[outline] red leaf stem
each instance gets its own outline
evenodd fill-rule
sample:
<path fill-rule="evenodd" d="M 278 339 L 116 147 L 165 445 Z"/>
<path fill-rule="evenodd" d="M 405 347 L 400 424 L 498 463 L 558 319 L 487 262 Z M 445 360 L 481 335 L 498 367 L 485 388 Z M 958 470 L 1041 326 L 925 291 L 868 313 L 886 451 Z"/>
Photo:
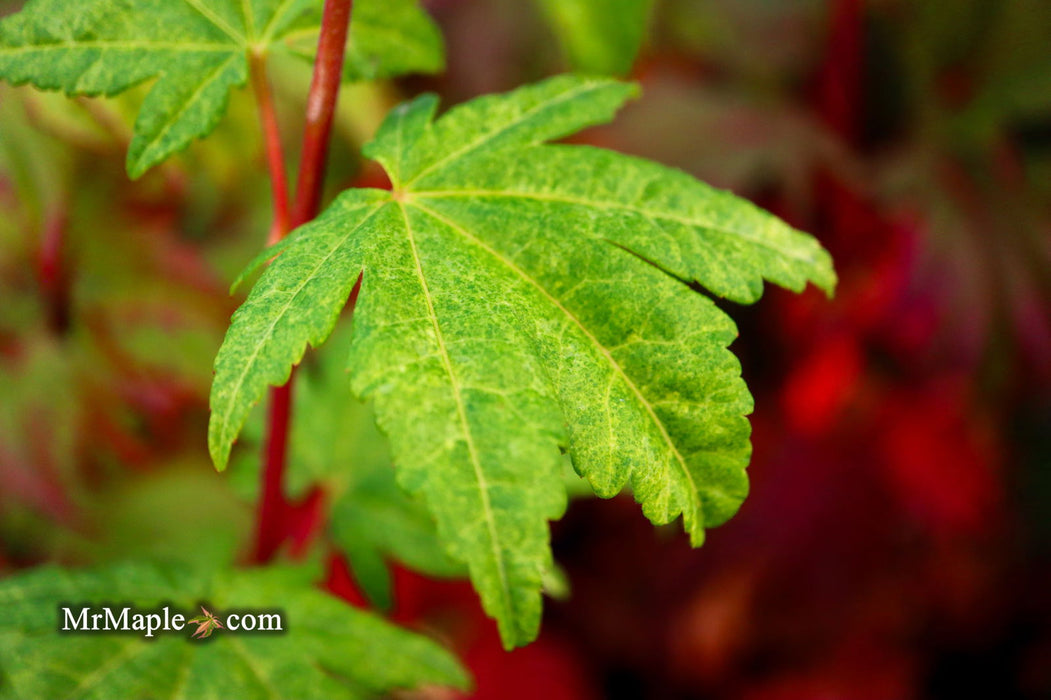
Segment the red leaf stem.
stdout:
<path fill-rule="evenodd" d="M 302 153 L 297 181 L 297 189 L 292 211 L 291 222 L 293 228 L 313 219 L 318 212 L 322 190 L 331 127 L 340 88 L 346 43 L 353 0 L 325 0 L 316 60 L 308 99 Z"/>
<path fill-rule="evenodd" d="M 280 231 L 275 240 L 280 240 L 288 231 L 309 221 L 318 214 L 332 122 L 340 88 L 345 49 L 353 0 L 325 0 L 316 61 L 308 98 L 302 154 L 296 188 L 296 196 L 284 231 Z M 261 492 L 257 515 L 257 532 L 254 559 L 258 564 L 269 560 L 295 528 L 297 518 L 284 493 L 283 482 L 286 471 L 294 373 L 294 369 L 286 385 L 271 389 L 265 442 Z M 268 161 L 272 161 L 269 153 L 273 140 L 268 134 Z M 272 110 L 269 118 L 261 112 L 265 132 Z M 277 202 L 275 198 L 275 221 L 278 211 Z M 278 183 L 273 183 L 275 193 L 279 188 Z"/>
<path fill-rule="evenodd" d="M 273 222 L 267 243 L 271 245 L 282 239 L 290 230 L 289 215 L 288 186 L 282 142 L 271 90 L 266 70 L 265 56 L 258 52 L 252 52 L 249 59 L 251 82 L 264 139 L 274 212 Z"/>

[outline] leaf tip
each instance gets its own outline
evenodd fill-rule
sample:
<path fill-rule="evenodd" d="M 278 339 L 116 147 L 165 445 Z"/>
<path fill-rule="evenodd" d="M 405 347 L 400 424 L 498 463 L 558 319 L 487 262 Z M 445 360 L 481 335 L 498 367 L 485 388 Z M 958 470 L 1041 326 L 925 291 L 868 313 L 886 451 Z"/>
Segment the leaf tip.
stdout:
<path fill-rule="evenodd" d="M 208 448 L 212 463 L 217 472 L 223 472 L 227 468 L 232 445 L 232 441 L 227 440 L 219 434 L 222 430 L 215 422 L 215 415 L 213 411 L 209 427 Z"/>
<path fill-rule="evenodd" d="M 504 650 L 510 652 L 517 648 L 526 646 L 536 640 L 539 635 L 540 623 L 540 613 L 539 606 L 540 598 L 538 589 L 536 595 L 537 608 L 535 614 L 500 616 L 496 617 L 501 643 Z"/>
<path fill-rule="evenodd" d="M 151 166 L 143 162 L 143 160 L 129 150 L 126 158 L 125 167 L 128 178 L 134 181 L 140 179 Z"/>
<path fill-rule="evenodd" d="M 451 662 L 444 676 L 439 680 L 445 684 L 455 689 L 465 692 L 471 692 L 474 688 L 474 684 L 470 674 L 460 663 L 454 656 L 450 654 Z"/>
<path fill-rule="evenodd" d="M 819 247 L 819 251 L 815 263 L 815 272 L 812 280 L 815 285 L 825 293 L 826 298 L 830 299 L 834 298 L 836 289 L 838 284 L 838 278 L 831 255 L 824 247 Z"/>

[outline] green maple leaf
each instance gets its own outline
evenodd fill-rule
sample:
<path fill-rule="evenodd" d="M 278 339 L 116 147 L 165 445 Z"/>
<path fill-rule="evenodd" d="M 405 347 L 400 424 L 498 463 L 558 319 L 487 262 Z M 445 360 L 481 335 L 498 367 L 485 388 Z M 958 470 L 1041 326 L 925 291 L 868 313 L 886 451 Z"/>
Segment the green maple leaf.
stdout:
<path fill-rule="evenodd" d="M 209 441 L 214 462 L 222 469 L 245 416 L 269 385 L 284 382 L 308 343 L 316 346 L 328 336 L 359 274 L 363 276 L 355 313 L 348 365 L 355 394 L 374 401 L 379 425 L 390 438 L 400 485 L 427 502 L 451 557 L 465 562 L 487 612 L 498 619 L 505 646 L 526 643 L 536 635 L 542 580 L 552 567 L 547 521 L 562 516 L 566 500 L 560 474 L 560 449 L 568 449 L 576 469 L 600 496 L 612 496 L 629 483 L 648 518 L 659 524 L 681 517 L 694 545 L 702 543 L 705 527 L 722 523 L 735 512 L 747 492 L 750 399 L 736 359 L 726 348 L 737 334 L 733 322 L 687 280 L 737 302 L 755 302 L 766 279 L 799 291 L 809 280 L 829 291 L 836 284 L 830 258 L 815 241 L 741 199 L 656 164 L 591 147 L 543 144 L 608 118 L 635 90 L 618 82 L 563 76 L 504 95 L 479 98 L 433 120 L 437 99 L 428 95 L 394 109 L 365 153 L 383 163 L 395 191 L 353 190 L 343 193 L 319 219 L 294 233 L 235 315 L 216 362 Z"/>
<path fill-rule="evenodd" d="M 653 0 L 539 0 L 540 7 L 547 18 L 571 66 L 578 71 L 608 74 L 623 74 L 630 69 L 644 39 Z"/>
<path fill-rule="evenodd" d="M 157 79 L 141 106 L 127 158 L 127 171 L 134 178 L 195 140 L 210 133 L 224 113 L 230 90 L 247 82 L 250 52 L 290 51 L 311 54 L 302 43 L 317 35 L 322 0 L 29 0 L 22 11 L 0 22 L 0 78 L 75 95 L 115 95 L 149 79 Z M 358 0 L 355 10 L 364 18 L 360 25 L 352 23 L 345 74 L 348 79 L 383 77 L 407 70 L 440 70 L 442 59 L 441 39 L 433 25 L 413 0 L 396 0 L 393 11 L 384 13 L 391 0 Z"/>
<path fill-rule="evenodd" d="M 401 629 L 313 588 L 313 572 L 306 569 L 273 567 L 254 571 L 216 571 L 210 575 L 136 562 L 75 572 L 50 566 L 0 581 L 0 670 L 0 697 L 37 698 L 157 699 L 178 697 L 303 700 L 369 697 L 374 692 L 432 684 L 463 686 L 468 682 L 454 657 L 434 642 Z M 59 605 L 70 606 L 76 616 L 81 605 L 110 605 L 117 616 L 124 605 L 156 610 L 167 604 L 174 612 L 193 608 L 203 598 L 225 609 L 282 610 L 284 633 L 226 633 L 203 645 L 191 643 L 184 632 L 159 632 L 150 640 L 138 633 L 57 633 L 63 622 Z M 218 620 L 202 618 L 210 634 Z"/>

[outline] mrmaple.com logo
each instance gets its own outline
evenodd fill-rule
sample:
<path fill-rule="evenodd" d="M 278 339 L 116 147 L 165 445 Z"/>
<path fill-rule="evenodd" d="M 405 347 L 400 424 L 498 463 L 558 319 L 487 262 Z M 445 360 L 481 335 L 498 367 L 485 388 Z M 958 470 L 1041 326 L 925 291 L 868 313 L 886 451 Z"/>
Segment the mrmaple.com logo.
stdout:
<path fill-rule="evenodd" d="M 59 606 L 59 632 L 95 633 L 114 632 L 137 633 L 146 638 L 152 638 L 155 634 L 163 632 L 180 632 L 192 628 L 191 638 L 202 639 L 209 637 L 217 630 L 228 630 L 232 632 L 280 633 L 284 631 L 283 613 L 279 611 L 245 611 L 217 616 L 201 605 L 201 615 L 190 618 L 185 614 L 177 612 L 173 613 L 168 605 L 160 609 L 142 610 L 127 606 L 119 608 L 108 606 Z"/>

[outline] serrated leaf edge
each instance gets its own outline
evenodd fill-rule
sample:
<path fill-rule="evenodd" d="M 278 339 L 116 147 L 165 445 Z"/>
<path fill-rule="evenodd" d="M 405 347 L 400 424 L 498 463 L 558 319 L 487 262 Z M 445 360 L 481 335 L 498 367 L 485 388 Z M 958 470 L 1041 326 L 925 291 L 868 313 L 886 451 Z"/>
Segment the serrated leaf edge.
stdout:
<path fill-rule="evenodd" d="M 236 381 L 230 386 L 231 390 L 227 392 L 230 397 L 223 409 L 219 411 L 212 407 L 213 420 L 210 424 L 209 437 L 209 447 L 213 461 L 220 471 L 224 470 L 227 464 L 232 443 L 240 431 L 247 416 L 241 419 L 237 426 L 231 426 L 230 417 L 237 396 L 264 345 L 260 342 L 253 350 Z M 292 302 L 298 297 L 313 278 L 313 274 L 339 250 L 339 246 L 334 246 L 318 263 L 310 273 L 303 276 L 293 294 L 289 296 L 279 312 L 275 314 L 268 330 L 268 335 L 285 316 L 292 306 Z M 316 339 L 307 339 L 294 353 L 295 358 L 283 375 L 275 380 L 268 378 L 269 385 L 276 386 L 285 382 L 290 375 L 292 367 L 300 361 L 304 353 L 308 342 L 313 346 L 324 341 L 328 334 Z M 385 207 L 390 201 L 381 201 L 371 205 L 371 211 L 361 219 L 358 225 L 346 233 L 344 240 L 353 235 L 356 231 Z M 214 420 L 217 415 L 219 420 Z M 214 424 L 215 430 L 211 429 Z"/>

